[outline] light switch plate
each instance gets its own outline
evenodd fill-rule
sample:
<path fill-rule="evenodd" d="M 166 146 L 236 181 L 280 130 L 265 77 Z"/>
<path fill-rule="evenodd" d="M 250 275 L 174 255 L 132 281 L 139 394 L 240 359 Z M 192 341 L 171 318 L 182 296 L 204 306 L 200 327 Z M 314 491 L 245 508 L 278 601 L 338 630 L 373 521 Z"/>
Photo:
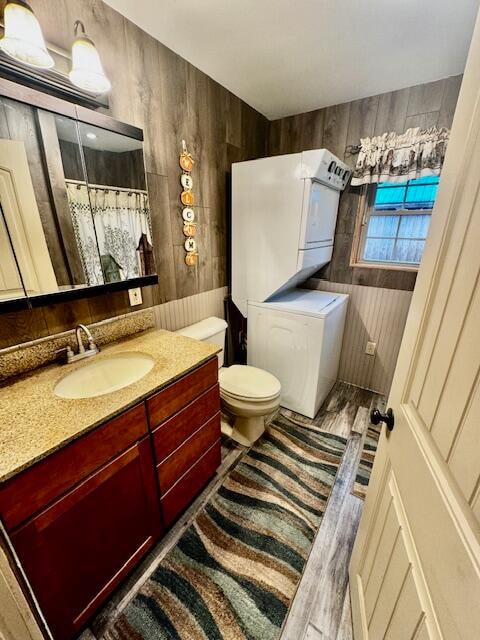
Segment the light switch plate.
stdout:
<path fill-rule="evenodd" d="M 138 287 L 137 288 L 129 289 L 128 292 L 130 304 L 132 306 L 134 306 L 142 304 L 142 296 L 141 289 L 142 288 Z"/>
<path fill-rule="evenodd" d="M 366 348 L 365 349 L 365 353 L 369 355 L 375 355 L 376 351 L 376 343 L 374 342 L 367 342 Z"/>

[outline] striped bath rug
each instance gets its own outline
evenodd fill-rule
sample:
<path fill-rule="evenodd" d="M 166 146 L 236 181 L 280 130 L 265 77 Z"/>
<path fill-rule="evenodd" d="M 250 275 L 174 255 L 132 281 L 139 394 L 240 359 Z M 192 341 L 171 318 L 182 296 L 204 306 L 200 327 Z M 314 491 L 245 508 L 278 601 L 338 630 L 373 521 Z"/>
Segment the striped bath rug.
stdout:
<path fill-rule="evenodd" d="M 188 529 L 104 635 L 107 640 L 272 640 L 278 639 L 328 501 L 346 444 L 346 439 L 322 431 L 314 426 L 299 426 L 280 415 L 268 428 L 257 444 L 247 451 Z"/>
<path fill-rule="evenodd" d="M 368 428 L 360 459 L 352 493 L 364 501 L 370 478 L 381 432 L 381 425 L 376 425 L 370 424 Z"/>

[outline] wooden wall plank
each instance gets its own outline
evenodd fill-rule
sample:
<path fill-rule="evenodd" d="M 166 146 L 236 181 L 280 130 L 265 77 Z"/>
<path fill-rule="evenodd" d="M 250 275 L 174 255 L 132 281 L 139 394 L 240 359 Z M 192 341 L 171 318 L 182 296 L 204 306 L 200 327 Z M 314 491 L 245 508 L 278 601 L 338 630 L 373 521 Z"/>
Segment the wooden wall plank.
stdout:
<path fill-rule="evenodd" d="M 405 129 L 405 120 L 407 116 L 407 112 L 411 88 L 407 88 L 379 95 L 379 104 L 375 126 L 374 136 L 381 135 L 386 132 L 395 131 L 401 134 Z"/>
<path fill-rule="evenodd" d="M 457 102 L 461 84 L 462 76 L 455 76 L 447 79 L 445 88 L 441 107 L 439 112 L 439 116 L 437 126 L 442 127 L 450 127 L 452 122 Z"/>
<path fill-rule="evenodd" d="M 177 297 L 176 288 L 172 233 L 172 222 L 170 218 L 170 204 L 167 177 L 148 172 L 147 179 L 151 216 L 152 222 L 153 244 L 155 248 L 155 260 L 157 272 L 160 274 L 158 286 L 154 288 L 154 305 Z"/>
<path fill-rule="evenodd" d="M 440 110 L 442 104 L 446 81 L 447 80 L 444 79 L 433 82 L 419 85 L 411 88 L 409 95 L 409 102 L 406 116 L 410 116 L 432 112 Z"/>
<path fill-rule="evenodd" d="M 358 145 L 361 137 L 370 137 L 374 135 L 375 126 L 379 105 L 380 96 L 377 95 L 370 98 L 355 101 L 350 104 L 349 120 L 348 125 L 348 131 L 346 145 Z"/>
<path fill-rule="evenodd" d="M 65 177 L 59 140 L 53 115 L 45 111 L 37 110 L 38 133 L 49 181 L 53 209 L 61 232 L 62 242 L 66 250 L 66 257 L 72 284 L 85 284 L 85 276 L 77 244 L 65 186 Z"/>
<path fill-rule="evenodd" d="M 344 158 L 345 149 L 347 142 L 347 137 L 349 125 L 350 111 L 350 103 L 325 108 L 325 117 L 323 137 L 323 145 L 340 158 Z"/>

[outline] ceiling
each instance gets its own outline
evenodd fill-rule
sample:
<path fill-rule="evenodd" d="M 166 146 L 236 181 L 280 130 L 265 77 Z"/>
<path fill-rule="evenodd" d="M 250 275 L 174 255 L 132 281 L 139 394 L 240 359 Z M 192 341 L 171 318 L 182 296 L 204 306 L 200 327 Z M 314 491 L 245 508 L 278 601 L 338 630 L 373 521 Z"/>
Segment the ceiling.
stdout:
<path fill-rule="evenodd" d="M 114 8 L 269 118 L 273 119 L 373 95 L 462 73 L 480 0 L 320 0 L 204 0 L 185 3 L 175 0 L 105 0 Z"/>

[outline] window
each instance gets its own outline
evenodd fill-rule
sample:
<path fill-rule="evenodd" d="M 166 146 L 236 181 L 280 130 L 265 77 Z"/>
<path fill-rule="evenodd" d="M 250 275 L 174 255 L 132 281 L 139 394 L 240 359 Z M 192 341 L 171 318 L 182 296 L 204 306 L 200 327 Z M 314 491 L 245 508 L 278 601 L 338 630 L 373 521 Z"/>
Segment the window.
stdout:
<path fill-rule="evenodd" d="M 359 214 L 360 221 L 357 225 L 357 231 L 352 264 L 359 264 L 363 266 L 394 267 L 417 269 L 421 260 L 429 227 L 432 209 L 437 195 L 439 180 L 439 176 L 430 176 L 398 183 L 386 182 L 368 186 Z"/>

